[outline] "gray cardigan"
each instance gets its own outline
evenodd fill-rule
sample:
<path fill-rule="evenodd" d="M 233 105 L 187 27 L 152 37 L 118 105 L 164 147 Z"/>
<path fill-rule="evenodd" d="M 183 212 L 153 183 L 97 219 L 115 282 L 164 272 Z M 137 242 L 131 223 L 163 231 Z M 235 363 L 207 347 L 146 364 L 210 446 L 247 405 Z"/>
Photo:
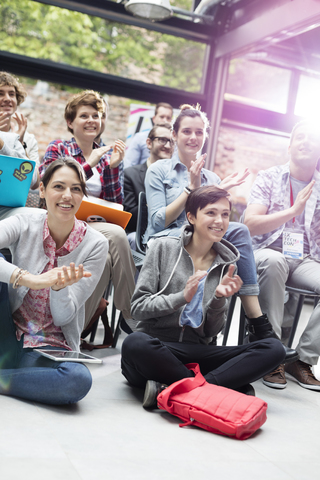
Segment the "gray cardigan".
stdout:
<path fill-rule="evenodd" d="M 188 278 L 195 273 L 192 259 L 184 247 L 191 241 L 191 233 L 184 229 L 180 237 L 164 237 L 156 239 L 150 246 L 133 295 L 131 312 L 133 319 L 139 321 L 136 330 L 144 332 L 163 341 L 209 344 L 222 329 L 225 321 L 225 314 L 228 304 L 226 298 L 216 298 L 214 294 L 222 276 L 227 272 L 226 267 L 239 259 L 239 252 L 232 244 L 223 239 L 219 243 L 214 243 L 213 247 L 217 253 L 216 258 L 211 267 L 205 281 L 202 306 L 203 310 L 203 318 L 200 326 L 196 328 L 181 326 L 180 320 L 183 310 L 187 303 L 183 293 Z"/>
<path fill-rule="evenodd" d="M 93 292 L 100 278 L 105 265 L 108 249 L 108 240 L 101 234 L 88 226 L 84 239 L 70 254 L 58 258 L 58 266 L 69 265 L 71 261 L 78 265 L 82 263 L 85 269 L 93 275 L 89 278 L 81 279 L 78 283 L 57 291 L 50 289 L 50 307 L 54 324 L 61 328 L 68 344 L 72 350 L 79 350 L 80 336 L 84 326 L 85 316 L 85 302 Z M 22 215 L 15 215 L 0 222 L 0 248 L 8 247 L 12 255 L 12 264 L 7 262 L 0 258 L 0 281 L 9 284 L 12 273 L 17 267 L 25 269 L 34 274 L 40 274 L 49 260 L 44 251 L 43 242 L 43 230 L 46 212 L 37 210 L 33 213 L 26 213 Z M 9 296 L 12 313 L 16 311 L 21 305 L 28 290 L 26 286 L 14 290 L 11 283 L 9 287 Z"/>

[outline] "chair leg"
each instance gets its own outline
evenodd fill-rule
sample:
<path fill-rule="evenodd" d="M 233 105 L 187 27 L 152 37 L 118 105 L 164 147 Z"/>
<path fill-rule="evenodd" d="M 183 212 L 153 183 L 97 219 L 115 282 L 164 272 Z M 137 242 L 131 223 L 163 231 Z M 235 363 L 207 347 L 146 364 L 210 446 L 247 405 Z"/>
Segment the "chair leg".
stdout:
<path fill-rule="evenodd" d="M 111 318 L 111 322 L 110 327 L 111 325 L 111 330 L 114 334 L 115 332 L 115 324 L 116 312 L 116 308 L 113 302 L 112 311 Z"/>
<path fill-rule="evenodd" d="M 289 338 L 287 345 L 290 349 L 292 346 L 297 327 L 300 317 L 304 301 L 305 297 L 305 295 L 300 294 L 299 297 L 299 299 L 297 307 L 292 326 Z"/>
<path fill-rule="evenodd" d="M 118 321 L 113 335 L 113 339 L 112 348 L 116 348 L 117 343 L 119 336 L 121 332 L 121 327 L 120 329 L 122 318 L 122 312 L 120 312 L 119 315 Z"/>
<path fill-rule="evenodd" d="M 239 323 L 238 340 L 238 345 L 242 345 L 244 341 L 245 335 L 246 320 L 245 319 L 245 312 L 242 305 L 241 304 L 240 319 Z"/>
<path fill-rule="evenodd" d="M 236 295 L 233 295 L 231 298 L 228 310 L 227 317 L 224 329 L 224 333 L 222 345 L 225 346 L 227 343 L 227 341 L 230 329 L 232 319 L 234 311 L 236 301 L 237 297 Z"/>
<path fill-rule="evenodd" d="M 94 324 L 93 323 L 92 330 L 90 336 L 90 343 L 92 343 L 94 341 L 98 325 L 99 321 L 99 320 L 98 318 Z"/>

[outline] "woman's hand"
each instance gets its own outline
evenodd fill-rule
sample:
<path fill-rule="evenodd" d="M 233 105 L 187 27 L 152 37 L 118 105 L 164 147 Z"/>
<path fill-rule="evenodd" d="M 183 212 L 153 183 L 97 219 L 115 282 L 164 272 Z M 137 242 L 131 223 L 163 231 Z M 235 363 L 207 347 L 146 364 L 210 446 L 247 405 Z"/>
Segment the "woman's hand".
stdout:
<path fill-rule="evenodd" d="M 106 146 L 105 146 L 93 149 L 93 150 L 90 156 L 87 161 L 91 168 L 95 167 L 99 162 L 102 156 L 108 152 L 112 147 L 112 145 L 108 145 Z"/>
<path fill-rule="evenodd" d="M 126 145 L 123 141 L 118 139 L 119 140 L 116 140 L 114 145 L 113 147 L 113 151 L 111 155 L 110 164 L 110 168 L 116 168 L 120 163 L 123 160 L 126 148 Z"/>
<path fill-rule="evenodd" d="M 204 167 L 205 161 L 207 154 L 202 154 L 199 158 L 192 162 L 191 161 L 190 174 L 190 189 L 192 190 L 201 186 L 201 169 Z"/>
<path fill-rule="evenodd" d="M 84 271 L 83 265 L 81 264 L 76 268 L 74 263 L 70 263 L 69 267 L 64 266 L 62 267 L 57 267 L 44 273 L 39 275 L 35 275 L 28 273 L 22 276 L 19 282 L 19 286 L 25 286 L 33 290 L 38 290 L 51 287 L 52 289 L 57 291 L 78 282 L 82 278 L 86 278 L 91 277 L 91 273 Z"/>
<path fill-rule="evenodd" d="M 15 113 L 15 115 L 11 118 L 16 122 L 18 126 L 17 130 L 14 130 L 15 132 L 19 134 L 19 139 L 22 144 L 24 140 L 24 136 L 27 128 L 27 119 L 23 116 L 25 115 L 21 114 Z"/>
<path fill-rule="evenodd" d="M 218 298 L 226 297 L 227 298 L 231 296 L 239 291 L 243 283 L 241 279 L 238 275 L 233 276 L 235 269 L 235 265 L 230 265 L 227 273 L 222 279 L 221 283 L 217 287 L 214 295 Z"/>
<path fill-rule="evenodd" d="M 7 112 L 0 112 L 0 131 L 5 131 L 8 126 L 10 126 L 10 114 Z"/>
<path fill-rule="evenodd" d="M 207 272 L 205 271 L 198 270 L 196 273 L 189 277 L 184 290 L 184 296 L 188 304 L 191 301 L 195 294 L 198 288 L 199 282 L 199 281 L 207 275 Z"/>
<path fill-rule="evenodd" d="M 226 177 L 218 186 L 226 190 L 230 190 L 232 188 L 240 185 L 244 183 L 246 179 L 250 174 L 250 172 L 248 168 L 246 168 L 242 173 L 236 172 Z"/>

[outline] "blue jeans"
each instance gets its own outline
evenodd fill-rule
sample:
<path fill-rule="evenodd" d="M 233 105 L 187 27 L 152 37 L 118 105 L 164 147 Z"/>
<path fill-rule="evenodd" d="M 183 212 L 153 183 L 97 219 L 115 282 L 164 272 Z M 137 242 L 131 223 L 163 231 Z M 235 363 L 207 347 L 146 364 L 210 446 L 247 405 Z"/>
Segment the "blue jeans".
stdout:
<path fill-rule="evenodd" d="M 248 228 L 243 224 L 236 222 L 230 222 L 228 229 L 224 236 L 224 238 L 235 246 L 239 250 L 240 258 L 237 263 L 238 273 L 243 282 L 243 284 L 239 292 L 240 295 L 259 295 L 259 286 L 257 282 L 257 277 L 255 261 L 252 248 L 252 244 L 250 234 Z"/>
<path fill-rule="evenodd" d="M 15 328 L 10 309 L 7 284 L 0 283 L 0 394 L 12 396 L 47 404 L 58 405 L 75 403 L 82 399 L 90 390 L 92 383 L 92 378 L 90 372 L 86 366 L 80 363 L 70 362 L 55 362 L 41 355 L 30 348 L 23 348 L 23 339 L 17 341 Z M 53 347 L 43 347 L 52 349 Z"/>

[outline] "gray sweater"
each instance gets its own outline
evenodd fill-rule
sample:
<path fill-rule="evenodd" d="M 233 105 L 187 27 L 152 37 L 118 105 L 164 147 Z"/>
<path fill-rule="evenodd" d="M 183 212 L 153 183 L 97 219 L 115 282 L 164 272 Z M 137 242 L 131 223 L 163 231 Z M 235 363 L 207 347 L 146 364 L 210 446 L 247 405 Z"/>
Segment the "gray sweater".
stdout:
<path fill-rule="evenodd" d="M 50 307 L 54 324 L 61 328 L 67 342 L 72 350 L 79 350 L 80 336 L 84 326 L 85 314 L 85 303 L 95 289 L 104 268 L 108 250 L 108 240 L 101 234 L 88 226 L 85 236 L 80 244 L 69 254 L 58 258 L 58 266 L 68 265 L 73 261 L 77 267 L 82 262 L 84 269 L 92 273 L 92 277 L 82 279 L 77 283 L 57 291 L 50 289 Z M 40 211 L 35 209 L 34 213 L 27 213 L 23 215 L 15 215 L 0 222 L 0 248 L 8 247 L 12 255 L 12 264 L 7 262 L 0 258 L 0 281 L 9 284 L 12 273 L 18 267 L 27 270 L 31 273 L 36 275 L 41 273 L 49 260 L 44 251 L 43 242 L 43 229 L 47 211 Z M 12 313 L 16 311 L 21 305 L 25 296 L 28 291 L 28 287 L 20 287 L 14 290 L 11 283 L 9 287 L 9 296 Z"/>
<path fill-rule="evenodd" d="M 192 234 L 184 230 L 181 237 L 162 237 L 155 240 L 149 249 L 134 292 L 131 311 L 133 319 L 139 321 L 136 330 L 144 332 L 163 341 L 209 344 L 222 329 L 225 321 L 225 315 L 228 304 L 226 298 L 216 298 L 214 294 L 222 276 L 226 273 L 228 265 L 233 264 L 239 259 L 239 252 L 232 244 L 223 239 L 219 242 L 213 244 L 213 248 L 218 253 L 210 269 L 205 281 L 202 305 L 203 315 L 201 325 L 196 328 L 181 325 L 180 320 L 183 310 L 187 303 L 183 293 L 188 278 L 195 273 L 192 259 L 184 247 L 190 242 Z"/>

